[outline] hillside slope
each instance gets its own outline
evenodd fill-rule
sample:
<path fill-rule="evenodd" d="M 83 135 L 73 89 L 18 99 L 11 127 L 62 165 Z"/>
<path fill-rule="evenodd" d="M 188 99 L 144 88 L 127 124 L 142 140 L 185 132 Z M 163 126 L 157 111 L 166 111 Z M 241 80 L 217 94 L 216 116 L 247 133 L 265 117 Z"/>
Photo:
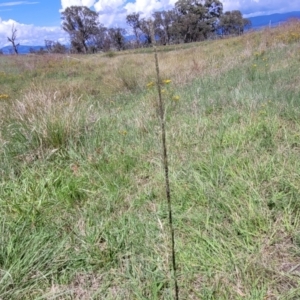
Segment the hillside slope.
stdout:
<path fill-rule="evenodd" d="M 254 29 L 258 29 L 269 26 L 273 26 L 271 27 L 277 26 L 284 22 L 285 22 L 290 19 L 295 18 L 300 19 L 300 11 L 293 11 L 295 12 L 281 13 L 253 17 L 249 17 L 252 23 L 252 28 Z"/>
<path fill-rule="evenodd" d="M 172 277 L 170 273 L 170 240 L 161 153 L 161 136 L 158 112 L 154 57 L 150 48 L 113 55 L 65 56 L 4 56 L 0 57 L 0 95 L 0 299 L 174 299 Z M 240 37 L 179 46 L 158 47 L 162 93 L 165 102 L 167 138 L 174 223 L 180 299 L 286 299 L 299 299 L 300 210 L 300 80 L 300 22 L 294 22 L 278 28 L 251 33 Z"/>

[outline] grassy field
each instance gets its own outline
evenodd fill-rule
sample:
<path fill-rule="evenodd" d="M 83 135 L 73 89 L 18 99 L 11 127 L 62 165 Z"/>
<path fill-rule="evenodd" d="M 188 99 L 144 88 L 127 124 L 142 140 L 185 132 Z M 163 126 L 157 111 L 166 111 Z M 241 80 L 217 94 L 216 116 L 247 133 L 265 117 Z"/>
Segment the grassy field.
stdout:
<path fill-rule="evenodd" d="M 0 299 L 137 299 L 174 299 L 172 279 L 170 275 L 170 240 L 161 153 L 161 136 L 158 115 L 154 58 L 148 48 L 139 51 L 85 56 L 0 56 Z M 162 79 L 172 81 L 161 85 L 166 106 L 167 141 L 168 145 L 180 299 L 196 299 L 295 300 L 300 298 L 300 22 L 294 22 L 279 28 L 250 33 L 240 37 L 187 45 L 158 48 Z"/>

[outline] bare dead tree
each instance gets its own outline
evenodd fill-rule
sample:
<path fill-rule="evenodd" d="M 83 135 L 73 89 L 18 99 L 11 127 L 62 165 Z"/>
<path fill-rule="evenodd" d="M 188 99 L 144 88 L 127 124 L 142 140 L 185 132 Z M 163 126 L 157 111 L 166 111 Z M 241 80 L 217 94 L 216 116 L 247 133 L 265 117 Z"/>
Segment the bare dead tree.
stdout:
<path fill-rule="evenodd" d="M 17 49 L 19 45 L 19 44 L 20 43 L 16 44 L 16 40 L 17 36 L 16 34 L 17 30 L 13 24 L 12 28 L 11 37 L 7 37 L 8 41 L 12 43 L 13 49 L 15 54 L 17 55 L 18 53 L 18 49 Z"/>

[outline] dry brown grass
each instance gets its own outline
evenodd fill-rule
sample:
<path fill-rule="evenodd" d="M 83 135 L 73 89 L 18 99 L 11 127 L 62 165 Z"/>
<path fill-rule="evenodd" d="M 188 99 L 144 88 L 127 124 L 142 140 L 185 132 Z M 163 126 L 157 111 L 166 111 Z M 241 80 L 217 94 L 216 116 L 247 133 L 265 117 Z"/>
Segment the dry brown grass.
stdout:
<path fill-rule="evenodd" d="M 119 53 L 111 58 L 104 54 L 97 54 L 88 56 L 70 55 L 49 55 L 13 56 L 7 58 L 7 65 L 10 65 L 10 72 L 20 74 L 28 79 L 32 78 L 38 85 L 45 80 L 56 90 L 71 92 L 77 96 L 82 94 L 97 97 L 108 98 L 115 94 L 140 90 L 145 87 L 147 83 L 155 78 L 154 58 L 152 52 L 144 53 L 133 50 Z M 176 86 L 183 86 L 196 78 L 222 74 L 245 62 L 254 55 L 262 56 L 267 49 L 280 47 L 300 40 L 299 32 L 300 22 L 295 20 L 280 27 L 271 29 L 267 28 L 258 32 L 251 32 L 239 37 L 186 45 L 163 46 L 159 47 L 159 54 L 161 74 L 163 78 L 171 79 Z"/>

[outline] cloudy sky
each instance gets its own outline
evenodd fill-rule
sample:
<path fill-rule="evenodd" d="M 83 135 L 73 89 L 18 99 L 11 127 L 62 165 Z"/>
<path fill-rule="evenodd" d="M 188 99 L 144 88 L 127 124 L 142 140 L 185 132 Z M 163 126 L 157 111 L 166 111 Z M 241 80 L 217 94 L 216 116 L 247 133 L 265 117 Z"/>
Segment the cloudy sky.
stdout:
<path fill-rule="evenodd" d="M 112 27 L 117 26 L 126 27 L 125 20 L 126 15 L 133 12 L 139 12 L 145 16 L 150 16 L 153 11 L 168 9 L 172 8 L 177 0 L 60 0 L 40 0 L 18 1 L 0 0 L 0 48 L 9 44 L 6 37 L 10 35 L 13 24 L 17 30 L 17 42 L 23 45 L 44 45 L 44 40 L 47 39 L 57 41 L 64 43 L 68 41 L 68 37 L 61 29 L 60 12 L 69 6 L 76 5 L 84 5 L 100 13 L 100 22 L 106 26 Z M 280 12 L 300 11 L 300 0 L 223 0 L 224 10 L 241 10 L 245 17 L 270 14 Z"/>

